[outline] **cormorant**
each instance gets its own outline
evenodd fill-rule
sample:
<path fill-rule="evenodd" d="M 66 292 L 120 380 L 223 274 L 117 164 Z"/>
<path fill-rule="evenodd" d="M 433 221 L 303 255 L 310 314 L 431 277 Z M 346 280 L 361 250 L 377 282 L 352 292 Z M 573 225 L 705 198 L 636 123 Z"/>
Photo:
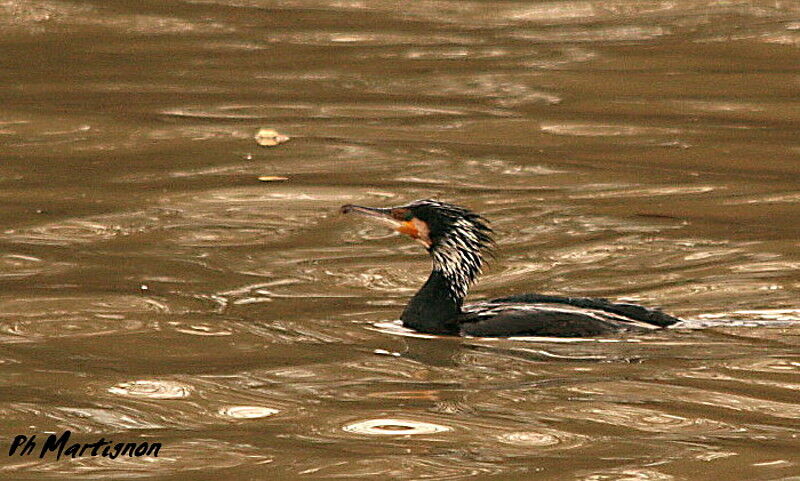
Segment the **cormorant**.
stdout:
<path fill-rule="evenodd" d="M 471 304 L 463 304 L 469 288 L 481 272 L 484 252 L 493 246 L 492 231 L 485 218 L 465 208 L 434 200 L 418 200 L 406 205 L 388 208 L 375 208 L 348 204 L 341 207 L 341 213 L 356 213 L 385 224 L 423 244 L 432 257 L 433 269 L 423 287 L 413 296 L 400 317 L 405 327 L 429 334 L 489 337 L 522 336 L 567 337 L 588 337 L 623 332 L 639 332 L 650 331 L 671 325 L 681 320 L 662 312 L 633 304 L 612 302 L 605 299 L 533 294 L 514 295 Z"/>

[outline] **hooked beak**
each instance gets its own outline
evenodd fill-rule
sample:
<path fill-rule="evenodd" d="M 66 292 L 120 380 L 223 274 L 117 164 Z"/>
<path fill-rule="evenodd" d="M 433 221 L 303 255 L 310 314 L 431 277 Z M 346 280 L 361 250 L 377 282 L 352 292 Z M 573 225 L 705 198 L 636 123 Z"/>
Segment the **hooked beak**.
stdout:
<path fill-rule="evenodd" d="M 392 210 L 389 208 L 378 208 L 368 207 L 350 204 L 346 204 L 339 209 L 342 214 L 349 214 L 353 213 L 367 217 L 371 220 L 376 221 L 397 230 L 401 227 L 402 222 L 396 219 L 392 215 Z"/>
<path fill-rule="evenodd" d="M 407 235 L 423 244 L 427 248 L 431 248 L 428 225 L 418 219 L 414 218 L 409 221 L 400 220 L 394 217 L 392 208 L 378 208 L 347 204 L 340 208 L 341 214 L 347 214 L 354 213 L 387 226 L 396 231 Z"/>

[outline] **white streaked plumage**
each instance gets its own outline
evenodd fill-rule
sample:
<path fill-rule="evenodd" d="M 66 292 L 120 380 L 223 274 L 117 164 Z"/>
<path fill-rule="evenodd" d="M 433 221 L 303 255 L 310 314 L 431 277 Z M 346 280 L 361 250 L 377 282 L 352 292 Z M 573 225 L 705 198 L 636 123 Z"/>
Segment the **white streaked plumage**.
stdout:
<path fill-rule="evenodd" d="M 486 227 L 481 221 L 464 218 L 456 218 L 453 223 L 451 230 L 431 248 L 434 269 L 440 271 L 449 282 L 452 297 L 459 300 L 465 298 L 470 286 L 482 272 L 483 257 L 482 250 L 488 246 L 486 233 L 482 232 Z"/>

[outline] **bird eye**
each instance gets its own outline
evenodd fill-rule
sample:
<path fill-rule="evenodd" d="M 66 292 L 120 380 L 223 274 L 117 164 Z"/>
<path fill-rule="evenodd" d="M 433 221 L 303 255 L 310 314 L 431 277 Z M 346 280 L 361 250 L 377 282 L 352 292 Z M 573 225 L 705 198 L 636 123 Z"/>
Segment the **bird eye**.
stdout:
<path fill-rule="evenodd" d="M 403 209 L 392 210 L 392 217 L 399 221 L 406 221 L 406 222 L 410 221 L 415 217 L 411 210 Z"/>

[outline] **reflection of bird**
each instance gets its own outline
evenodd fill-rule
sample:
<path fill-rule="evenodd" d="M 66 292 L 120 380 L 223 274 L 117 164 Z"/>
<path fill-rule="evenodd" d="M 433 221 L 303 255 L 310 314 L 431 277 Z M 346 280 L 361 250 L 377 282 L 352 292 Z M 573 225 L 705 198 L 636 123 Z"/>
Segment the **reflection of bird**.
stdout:
<path fill-rule="evenodd" d="M 480 275 L 484 251 L 492 246 L 491 230 L 483 217 L 459 206 L 431 200 L 420 200 L 406 205 L 392 208 L 376 208 L 345 204 L 341 209 L 341 213 L 356 213 L 388 225 L 399 232 L 406 234 L 425 245 L 433 260 L 433 269 L 427 281 L 411 300 L 400 317 L 404 326 L 424 333 L 478 336 L 543 336 L 574 337 L 593 336 L 622 331 L 642 332 L 668 326 L 680 320 L 659 311 L 632 304 L 610 302 L 604 299 L 525 294 L 495 299 L 478 303 L 463 305 L 469 286 Z"/>

